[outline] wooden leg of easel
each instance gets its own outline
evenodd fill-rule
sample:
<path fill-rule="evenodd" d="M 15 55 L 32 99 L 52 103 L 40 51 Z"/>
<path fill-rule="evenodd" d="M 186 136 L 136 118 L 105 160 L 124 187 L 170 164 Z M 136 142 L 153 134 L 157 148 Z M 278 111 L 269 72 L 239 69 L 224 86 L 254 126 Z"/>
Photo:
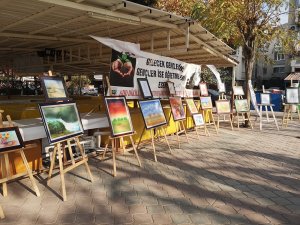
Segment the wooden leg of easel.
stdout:
<path fill-rule="evenodd" d="M 154 140 L 154 129 L 152 129 L 150 130 L 151 136 L 152 145 L 154 157 L 155 162 L 157 162 L 156 152 Z"/>
<path fill-rule="evenodd" d="M 265 110 L 266 114 L 267 122 L 269 122 L 269 115 L 268 110 L 268 106 L 265 106 Z"/>
<path fill-rule="evenodd" d="M 237 121 L 238 129 L 239 131 L 239 126 L 240 122 L 239 117 L 239 113 L 237 111 Z"/>
<path fill-rule="evenodd" d="M 135 152 L 136 157 L 138 161 L 139 166 L 141 167 L 141 163 L 136 149 L 132 136 L 130 134 L 129 138 L 130 136 L 130 140 L 133 147 L 134 152 Z"/>
<path fill-rule="evenodd" d="M 40 194 L 39 190 L 35 182 L 34 178 L 32 174 L 32 171 L 29 165 L 25 155 L 23 149 L 21 149 L 20 152 L 23 162 L 27 171 L 29 177 L 31 181 L 33 189 L 34 189 L 37 196 L 38 196 L 39 198 Z"/>
<path fill-rule="evenodd" d="M 0 218 L 3 219 L 5 218 L 4 212 L 1 205 L 0 206 Z"/>
<path fill-rule="evenodd" d="M 123 152 L 124 154 L 126 150 L 125 149 L 124 138 L 122 137 L 120 137 L 120 143 L 122 146 Z"/>
<path fill-rule="evenodd" d="M 64 172 L 63 164 L 62 160 L 62 156 L 61 147 L 60 143 L 57 144 L 58 158 L 59 162 L 59 166 L 61 181 L 61 189 L 62 193 L 63 201 L 66 201 L 67 200 L 66 191 L 65 183 Z"/>
<path fill-rule="evenodd" d="M 187 143 L 189 143 L 188 137 L 185 126 L 184 127 L 184 123 L 182 119 L 179 123 L 182 124 L 179 126 L 181 126 L 184 132 L 186 137 Z"/>
<path fill-rule="evenodd" d="M 108 146 L 109 143 L 108 142 L 105 146 L 105 148 L 102 156 L 102 160 L 104 160 L 105 156 Z"/>
<path fill-rule="evenodd" d="M 283 129 L 286 122 L 286 115 L 287 111 L 287 107 L 285 104 L 284 109 L 284 111 L 282 121 L 282 127 Z"/>
<path fill-rule="evenodd" d="M 86 156 L 83 148 L 81 144 L 80 143 L 78 136 L 77 138 L 75 138 L 76 143 L 82 156 L 83 161 L 86 158 L 88 157 Z M 84 163 L 86 171 L 88 174 L 90 178 L 90 181 L 93 182 L 93 177 L 90 170 L 87 160 Z"/>
<path fill-rule="evenodd" d="M 2 178 L 3 178 L 7 177 L 7 173 L 5 165 L 5 159 L 4 155 L 1 155 L 1 162 L 2 174 Z M 7 195 L 7 185 L 6 181 L 2 183 L 2 187 L 3 195 L 5 198 Z"/>
<path fill-rule="evenodd" d="M 175 122 L 176 130 L 176 135 L 178 146 L 179 149 L 180 147 L 180 143 L 179 134 L 180 128 L 178 122 Z"/>
<path fill-rule="evenodd" d="M 8 153 L 4 153 L 4 160 L 6 173 L 6 177 L 9 178 L 11 177 L 10 169 L 9 160 Z M 3 190 L 3 195 L 4 197 L 7 196 L 7 183 L 5 181 L 5 184 L 6 188 L 4 189 Z"/>
<path fill-rule="evenodd" d="M 219 127 L 220 119 L 218 114 L 217 119 L 217 130 L 219 130 Z"/>
<path fill-rule="evenodd" d="M 198 138 L 200 141 L 199 131 L 198 133 L 198 128 L 199 127 L 195 126 L 195 130 Z M 205 132 L 205 134 L 206 134 L 206 133 Z"/>
<path fill-rule="evenodd" d="M 67 140 L 68 149 L 72 164 L 73 166 L 75 163 L 75 162 L 73 154 L 71 145 L 70 140 Z"/>
<path fill-rule="evenodd" d="M 206 136 L 210 136 L 209 130 L 207 129 L 206 124 L 204 124 L 204 128 L 205 134 Z"/>
<path fill-rule="evenodd" d="M 117 147 L 116 139 L 112 139 L 112 148 L 113 164 L 113 175 L 115 178 L 117 174 L 116 169 L 116 154 L 115 156 Z"/>
<path fill-rule="evenodd" d="M 146 129 L 145 126 L 143 130 L 143 131 L 139 139 L 139 141 L 136 147 L 137 151 L 138 151 L 139 146 L 141 142 L 141 140 Z M 151 132 L 151 131 L 150 130 L 150 132 Z"/>
<path fill-rule="evenodd" d="M 169 149 L 170 153 L 172 153 L 170 145 L 168 139 L 167 141 L 167 137 L 165 129 L 162 127 L 161 128 L 163 132 L 164 137 Z"/>
<path fill-rule="evenodd" d="M 50 181 L 52 174 L 55 163 L 56 156 L 57 152 L 57 145 L 61 145 L 60 144 L 59 142 L 54 148 L 53 150 L 52 157 L 51 159 L 49 172 L 47 181 L 47 185 L 51 184 L 50 183 Z"/>
<path fill-rule="evenodd" d="M 277 120 L 274 113 L 273 108 L 271 105 L 270 107 L 273 117 L 274 121 L 278 131 L 279 131 L 279 127 L 277 121 Z"/>
<path fill-rule="evenodd" d="M 260 116 L 259 114 L 260 118 L 260 130 L 262 130 L 262 110 L 263 106 L 260 105 Z"/>

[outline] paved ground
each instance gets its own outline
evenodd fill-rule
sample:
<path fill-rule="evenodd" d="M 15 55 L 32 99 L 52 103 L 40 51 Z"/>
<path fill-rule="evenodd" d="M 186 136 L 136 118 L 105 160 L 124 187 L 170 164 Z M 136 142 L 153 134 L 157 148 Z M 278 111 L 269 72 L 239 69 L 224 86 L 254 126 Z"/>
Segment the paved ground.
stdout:
<path fill-rule="evenodd" d="M 260 132 L 257 125 L 253 131 L 243 128 L 233 131 L 227 128 L 222 128 L 218 136 L 211 128 L 211 137 L 202 136 L 200 141 L 196 139 L 195 132 L 189 132 L 190 144 L 184 143 L 181 149 L 177 149 L 174 141 L 172 156 L 164 145 L 158 149 L 158 162 L 154 163 L 150 148 L 141 150 L 140 155 L 143 164 L 142 168 L 137 167 L 137 162 L 132 154 L 118 156 L 117 166 L 118 176 L 114 179 L 110 174 L 112 161 L 109 159 L 103 162 L 93 157 L 89 162 L 95 180 L 93 184 L 86 180 L 85 169 L 81 167 L 66 175 L 68 201 L 64 202 L 60 199 L 58 191 L 60 186 L 59 177 L 55 177 L 49 187 L 44 185 L 45 174 L 37 177 L 38 185 L 41 192 L 41 198 L 36 197 L 30 189 L 30 184 L 27 179 L 8 184 L 9 196 L 5 198 L 1 196 L 0 201 L 7 217 L 0 223 L 15 224 L 300 224 L 300 121 L 294 121 L 289 128 L 279 131 L 271 124 L 264 130 Z"/>

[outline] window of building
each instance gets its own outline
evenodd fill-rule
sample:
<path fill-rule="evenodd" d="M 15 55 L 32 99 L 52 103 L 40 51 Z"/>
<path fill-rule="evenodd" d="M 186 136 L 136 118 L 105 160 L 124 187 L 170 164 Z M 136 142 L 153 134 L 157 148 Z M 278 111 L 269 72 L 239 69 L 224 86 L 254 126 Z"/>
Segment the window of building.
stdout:
<path fill-rule="evenodd" d="M 285 56 L 282 51 L 277 51 L 275 48 L 274 55 L 274 60 L 277 61 L 284 60 L 285 58 Z"/>
<path fill-rule="evenodd" d="M 273 71 L 274 74 L 283 73 L 285 72 L 285 67 L 275 67 L 274 66 Z"/>

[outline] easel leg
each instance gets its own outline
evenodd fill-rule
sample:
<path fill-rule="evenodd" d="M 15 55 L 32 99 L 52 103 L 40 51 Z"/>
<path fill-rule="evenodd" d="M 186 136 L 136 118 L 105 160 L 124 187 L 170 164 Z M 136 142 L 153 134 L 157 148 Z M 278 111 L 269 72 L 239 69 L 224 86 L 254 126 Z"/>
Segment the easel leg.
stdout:
<path fill-rule="evenodd" d="M 28 174 L 32 184 L 32 188 L 33 187 L 35 191 L 37 196 L 38 196 L 39 198 L 40 194 L 39 190 L 35 182 L 34 178 L 32 174 L 32 170 L 31 170 L 25 155 L 23 149 L 21 149 L 20 152 L 22 159 Z"/>
<path fill-rule="evenodd" d="M 250 118 L 251 114 L 250 116 L 250 112 L 248 112 L 247 115 L 248 120 L 252 130 L 253 130 L 253 126 L 251 121 Z"/>
<path fill-rule="evenodd" d="M 68 149 L 72 164 L 73 166 L 75 163 L 75 162 L 73 154 L 71 145 L 70 140 L 67 140 Z"/>
<path fill-rule="evenodd" d="M 117 139 L 112 139 L 112 149 L 113 163 L 113 175 L 115 178 L 117 174 L 116 173 L 116 155 L 115 157 L 117 147 L 116 140 Z"/>
<path fill-rule="evenodd" d="M 102 160 L 104 160 L 105 156 L 108 146 L 109 143 L 108 142 L 105 146 L 105 148 L 102 156 Z"/>
<path fill-rule="evenodd" d="M 180 121 L 181 126 L 184 131 L 186 138 L 188 144 L 189 142 L 188 137 L 185 126 L 184 127 L 184 122 L 182 121 Z"/>
<path fill-rule="evenodd" d="M 200 141 L 200 137 L 198 132 L 198 128 L 199 127 L 195 126 L 195 130 L 198 138 Z M 205 131 L 205 130 L 204 129 L 204 131 Z M 205 133 L 206 135 L 206 132 Z"/>
<path fill-rule="evenodd" d="M 178 122 L 175 122 L 176 126 L 176 134 L 177 138 L 178 148 L 180 148 L 180 143 L 179 134 L 178 134 L 180 130 L 180 128 Z"/>
<path fill-rule="evenodd" d="M 278 131 L 279 131 L 279 127 L 274 113 L 273 108 L 271 105 L 270 107 L 273 117 L 274 121 Z"/>
<path fill-rule="evenodd" d="M 57 145 L 58 157 L 59 163 L 59 167 L 61 179 L 61 192 L 62 190 L 63 201 L 66 201 L 67 199 L 66 192 L 65 181 L 64 176 L 64 172 L 62 159 L 61 146 L 59 142 Z"/>
<path fill-rule="evenodd" d="M 237 121 L 238 129 L 239 131 L 239 126 L 240 122 L 239 117 L 239 113 L 237 111 Z"/>
<path fill-rule="evenodd" d="M 123 152 L 124 154 L 126 150 L 125 149 L 124 138 L 122 137 L 120 137 L 120 143 L 122 146 Z"/>
<path fill-rule="evenodd" d="M 2 176 L 3 178 L 7 177 L 7 173 L 5 165 L 5 160 L 4 155 L 1 155 L 1 160 Z M 6 181 L 2 183 L 3 196 L 6 197 L 7 195 L 7 183 Z"/>
<path fill-rule="evenodd" d="M 262 129 L 262 110 L 263 106 L 260 106 L 260 116 L 259 114 L 260 118 L 260 132 Z"/>
<path fill-rule="evenodd" d="M 220 119 L 218 114 L 217 119 L 217 130 L 219 130 L 219 127 Z"/>
<path fill-rule="evenodd" d="M 129 136 L 131 141 L 131 143 L 133 147 L 133 149 L 135 153 L 137 159 L 140 167 L 141 167 L 141 163 L 136 149 L 132 136 Z"/>
<path fill-rule="evenodd" d="M 76 143 L 82 156 L 82 160 L 84 160 L 85 157 L 86 159 L 86 161 L 84 163 L 86 170 L 90 178 L 90 181 L 93 182 L 93 177 L 90 170 L 89 166 L 87 162 L 87 156 L 86 156 L 83 148 L 82 145 L 81 146 L 79 139 L 77 138 L 79 137 L 75 138 Z"/>
<path fill-rule="evenodd" d="M 3 219 L 5 218 L 4 212 L 1 205 L 0 206 L 0 218 Z"/>
<path fill-rule="evenodd" d="M 59 142 L 54 148 L 53 150 L 52 157 L 50 164 L 50 167 L 47 181 L 47 185 L 51 184 L 50 183 L 50 181 L 52 174 L 55 163 L 56 156 L 57 152 L 57 145 L 61 144 Z"/>
<path fill-rule="evenodd" d="M 143 130 L 143 131 L 139 139 L 139 141 L 136 147 L 137 151 L 141 142 L 141 140 L 143 136 L 146 129 L 145 126 Z M 150 130 L 150 132 L 151 132 L 151 131 Z"/>
<path fill-rule="evenodd" d="M 156 152 L 154 140 L 154 129 L 152 129 L 150 130 L 152 143 L 154 158 L 155 162 L 157 162 Z"/>
<path fill-rule="evenodd" d="M 161 128 L 163 132 L 164 137 L 168 146 L 170 153 L 172 153 L 169 142 L 167 139 L 166 132 L 164 128 L 162 126 Z"/>
<path fill-rule="evenodd" d="M 283 128 L 286 122 L 286 117 L 287 107 L 286 104 L 284 107 L 284 111 L 282 121 L 282 128 Z"/>
<path fill-rule="evenodd" d="M 11 177 L 10 169 L 9 160 L 8 153 L 4 153 L 4 160 L 6 173 L 6 177 L 9 178 Z M 6 197 L 7 195 L 7 184 L 5 181 L 4 185 L 5 183 L 5 189 L 3 189 L 3 196 Z"/>
<path fill-rule="evenodd" d="M 265 110 L 266 114 L 267 122 L 269 122 L 269 117 L 268 110 L 268 106 L 265 106 Z"/>

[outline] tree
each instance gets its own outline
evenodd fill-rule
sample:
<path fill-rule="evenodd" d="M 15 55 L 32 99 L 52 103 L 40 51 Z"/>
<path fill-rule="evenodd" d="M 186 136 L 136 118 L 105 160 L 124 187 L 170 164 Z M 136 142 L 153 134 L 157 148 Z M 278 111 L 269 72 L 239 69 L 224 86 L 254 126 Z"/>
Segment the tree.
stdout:
<path fill-rule="evenodd" d="M 259 54 L 259 49 L 262 49 L 266 43 L 276 40 L 282 45 L 286 52 L 291 53 L 294 47 L 295 33 L 294 31 L 283 28 L 279 23 L 281 14 L 285 13 L 289 4 L 288 0 L 214 0 L 203 0 L 197 2 L 194 6 L 191 14 L 192 18 L 199 20 L 203 26 L 219 37 L 226 41 L 233 47 L 242 46 L 244 59 L 245 59 L 245 70 L 247 83 L 251 79 L 256 56 Z M 246 96 L 249 102 L 250 100 L 250 95 L 248 85 L 246 85 Z"/>

